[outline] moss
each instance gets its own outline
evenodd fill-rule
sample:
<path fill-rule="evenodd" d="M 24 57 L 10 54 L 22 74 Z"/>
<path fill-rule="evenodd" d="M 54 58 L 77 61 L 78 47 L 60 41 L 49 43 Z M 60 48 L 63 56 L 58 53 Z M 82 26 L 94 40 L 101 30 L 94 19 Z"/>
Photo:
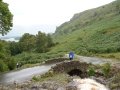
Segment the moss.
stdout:
<path fill-rule="evenodd" d="M 107 63 L 102 66 L 102 71 L 105 77 L 107 78 L 109 75 L 111 67 L 109 63 Z"/>

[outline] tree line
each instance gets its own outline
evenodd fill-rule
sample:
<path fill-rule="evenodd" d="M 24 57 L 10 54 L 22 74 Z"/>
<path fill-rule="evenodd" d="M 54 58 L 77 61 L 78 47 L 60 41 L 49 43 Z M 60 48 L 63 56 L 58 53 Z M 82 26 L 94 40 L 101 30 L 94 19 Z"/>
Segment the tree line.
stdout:
<path fill-rule="evenodd" d="M 33 35 L 28 33 L 26 33 L 20 38 L 19 42 L 7 42 L 3 40 L 0 40 L 0 72 L 6 71 L 9 70 L 13 70 L 16 66 L 16 60 L 11 56 L 14 56 L 23 52 L 31 52 L 44 53 L 50 50 L 50 46 L 51 48 L 54 44 L 53 42 L 50 34 L 46 34 L 39 31 L 37 35 Z M 8 4 L 4 2 L 2 1 L 4 0 L 0 0 L 0 35 L 4 36 L 5 35 L 10 31 L 13 25 L 13 16 L 8 7 Z"/>
<path fill-rule="evenodd" d="M 20 38 L 19 42 L 7 42 L 3 40 L 0 40 L 0 71 L 13 70 L 16 66 L 17 61 L 13 58 L 11 57 L 21 53 L 26 52 L 30 53 L 28 52 L 43 53 L 48 52 L 52 46 L 56 45 L 54 44 L 50 34 L 46 34 L 39 31 L 37 35 L 33 35 L 28 33 L 26 33 Z"/>
<path fill-rule="evenodd" d="M 55 45 L 54 44 L 50 34 L 46 34 L 39 31 L 37 35 L 33 35 L 28 33 L 26 33 L 20 38 L 19 42 L 11 42 L 9 43 L 9 47 L 11 55 L 15 55 L 23 52 L 31 52 L 44 53 L 50 50 L 51 47 Z"/>

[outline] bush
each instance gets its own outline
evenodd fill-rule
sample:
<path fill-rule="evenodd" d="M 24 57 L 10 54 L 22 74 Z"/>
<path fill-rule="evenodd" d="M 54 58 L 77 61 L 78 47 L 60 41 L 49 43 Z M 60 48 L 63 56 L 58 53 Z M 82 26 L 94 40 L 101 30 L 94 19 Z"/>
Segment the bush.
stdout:
<path fill-rule="evenodd" d="M 7 64 L 8 64 L 8 66 L 9 70 L 13 70 L 16 66 L 16 63 L 14 59 L 10 59 Z"/>
<path fill-rule="evenodd" d="M 102 70 L 103 73 L 105 77 L 108 77 L 111 67 L 109 63 L 107 63 L 103 65 Z"/>
<path fill-rule="evenodd" d="M 3 72 L 8 70 L 8 66 L 1 60 L 0 61 L 0 72 Z"/>
<path fill-rule="evenodd" d="M 5 58 L 5 54 L 0 52 L 0 58 L 3 59 Z"/>
<path fill-rule="evenodd" d="M 48 72 L 42 75 L 41 74 L 41 78 L 53 77 L 55 74 L 53 71 L 48 71 Z"/>
<path fill-rule="evenodd" d="M 39 81 L 39 77 L 35 76 L 31 79 L 34 81 Z"/>
<path fill-rule="evenodd" d="M 118 72 L 111 80 L 108 84 L 108 85 L 111 90 L 119 90 L 120 86 L 120 72 Z"/>
<path fill-rule="evenodd" d="M 95 70 L 93 66 L 90 66 L 88 69 L 88 75 L 91 76 L 95 76 Z"/>

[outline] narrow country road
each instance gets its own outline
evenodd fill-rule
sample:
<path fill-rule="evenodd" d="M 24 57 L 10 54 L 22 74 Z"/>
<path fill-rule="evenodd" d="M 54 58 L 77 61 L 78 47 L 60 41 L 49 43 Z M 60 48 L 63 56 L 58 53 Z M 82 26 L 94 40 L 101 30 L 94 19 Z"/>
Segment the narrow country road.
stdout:
<path fill-rule="evenodd" d="M 116 60 L 107 59 L 95 57 L 91 57 L 79 56 L 77 54 L 77 56 L 79 59 L 81 61 L 94 64 L 98 64 L 111 63 L 111 64 L 118 63 L 118 61 Z"/>
<path fill-rule="evenodd" d="M 48 71 L 51 67 L 52 66 L 56 65 L 55 64 L 51 64 L 49 65 L 44 65 L 33 67 L 20 70 L 16 71 L 9 72 L 1 74 L 0 75 L 0 83 L 5 84 L 9 84 L 14 83 L 15 80 L 17 83 L 21 83 L 31 79 L 34 75 L 42 74 Z M 107 63 L 115 64 L 119 63 L 120 65 L 120 61 L 112 60 L 108 59 L 104 59 L 95 57 L 88 57 L 75 55 L 75 58 L 79 59 L 80 61 L 94 64 L 103 64 L 109 62 Z M 66 54 L 65 57 L 68 58 L 68 54 Z"/>
<path fill-rule="evenodd" d="M 33 67 L 20 70 L 16 71 L 9 72 L 1 74 L 0 75 L 0 83 L 5 84 L 10 84 L 15 82 L 20 83 L 24 82 L 31 79 L 34 75 L 42 74 L 48 71 L 51 67 L 52 66 L 56 65 L 54 64 L 50 65 L 44 65 Z"/>
<path fill-rule="evenodd" d="M 90 63 L 94 64 L 98 64 L 111 63 L 112 65 L 115 64 L 120 64 L 120 61 L 119 60 L 115 60 L 103 58 L 95 57 L 91 57 L 83 56 L 75 55 L 75 59 L 76 59 L 82 62 Z M 67 54 L 63 57 L 68 58 L 69 58 L 69 55 Z"/>

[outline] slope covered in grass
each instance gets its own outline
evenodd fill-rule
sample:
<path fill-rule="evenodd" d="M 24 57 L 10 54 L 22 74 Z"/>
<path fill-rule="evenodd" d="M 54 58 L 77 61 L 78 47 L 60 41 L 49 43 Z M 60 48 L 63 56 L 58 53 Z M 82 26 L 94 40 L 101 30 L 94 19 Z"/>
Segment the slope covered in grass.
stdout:
<path fill-rule="evenodd" d="M 74 15 L 72 19 L 70 21 L 66 22 L 58 27 L 57 27 L 56 31 L 53 35 L 54 40 L 55 42 L 59 42 L 59 44 L 52 48 L 51 52 L 68 52 L 72 50 L 73 51 L 78 54 L 88 55 L 92 54 L 101 53 L 107 53 L 120 52 L 120 0 L 118 0 L 109 4 L 93 9 L 82 12 Z"/>

